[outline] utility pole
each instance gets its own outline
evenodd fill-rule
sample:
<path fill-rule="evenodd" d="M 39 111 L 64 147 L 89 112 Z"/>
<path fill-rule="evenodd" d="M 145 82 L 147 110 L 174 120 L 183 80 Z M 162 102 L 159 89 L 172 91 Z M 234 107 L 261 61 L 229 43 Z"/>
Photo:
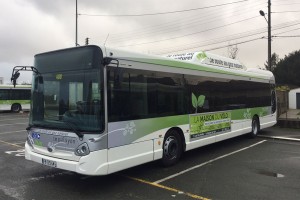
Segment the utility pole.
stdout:
<path fill-rule="evenodd" d="M 262 10 L 259 11 L 260 15 L 264 17 L 268 24 L 268 61 L 267 70 L 270 70 L 271 72 L 271 43 L 272 39 L 271 32 L 271 0 L 268 0 L 268 18 L 267 20 L 265 15 L 266 13 Z"/>
<path fill-rule="evenodd" d="M 75 28 L 75 46 L 78 46 L 78 25 L 77 27 L 78 21 L 76 20 L 78 20 L 77 5 L 77 0 L 76 1 L 76 13 Z"/>
<path fill-rule="evenodd" d="M 271 71 L 271 64 L 272 66 L 271 59 L 271 43 L 272 39 L 271 32 L 271 0 L 268 0 L 268 68 L 270 69 L 266 69 Z"/>

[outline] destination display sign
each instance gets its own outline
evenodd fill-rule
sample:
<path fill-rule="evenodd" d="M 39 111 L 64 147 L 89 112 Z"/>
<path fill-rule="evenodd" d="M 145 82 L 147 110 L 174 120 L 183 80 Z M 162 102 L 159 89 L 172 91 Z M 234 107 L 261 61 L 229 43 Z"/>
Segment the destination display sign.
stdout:
<path fill-rule="evenodd" d="M 213 54 L 206 52 L 201 51 L 199 52 L 195 52 L 176 54 L 166 56 L 170 58 L 186 61 L 189 61 L 198 63 L 216 66 L 220 67 L 236 69 L 240 70 L 244 70 L 246 69 L 244 65 L 242 64 L 237 60 L 221 56 Z"/>

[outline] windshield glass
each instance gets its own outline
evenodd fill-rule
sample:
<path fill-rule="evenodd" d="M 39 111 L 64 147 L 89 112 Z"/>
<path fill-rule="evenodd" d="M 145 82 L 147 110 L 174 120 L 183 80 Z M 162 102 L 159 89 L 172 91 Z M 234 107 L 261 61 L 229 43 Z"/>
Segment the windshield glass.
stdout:
<path fill-rule="evenodd" d="M 104 128 L 103 86 L 102 73 L 103 68 L 94 64 L 91 57 L 91 62 L 87 62 L 87 66 L 81 64 L 80 67 L 74 66 L 76 70 L 72 70 L 72 66 L 69 65 L 65 54 L 60 52 L 55 56 L 57 57 L 64 56 L 64 65 L 59 65 L 59 68 L 54 66 L 51 68 L 49 64 L 49 57 L 46 58 L 47 63 L 43 63 L 41 58 L 37 63 L 38 63 L 37 67 L 41 73 L 41 76 L 35 76 L 33 80 L 32 97 L 30 124 L 32 126 L 48 128 L 69 130 L 75 132 L 79 135 L 83 132 L 102 132 Z M 75 58 L 71 56 L 68 58 L 73 62 L 68 62 L 73 64 Z M 60 64 L 57 60 L 54 55 L 55 63 Z M 43 71 L 43 67 L 48 69 Z"/>

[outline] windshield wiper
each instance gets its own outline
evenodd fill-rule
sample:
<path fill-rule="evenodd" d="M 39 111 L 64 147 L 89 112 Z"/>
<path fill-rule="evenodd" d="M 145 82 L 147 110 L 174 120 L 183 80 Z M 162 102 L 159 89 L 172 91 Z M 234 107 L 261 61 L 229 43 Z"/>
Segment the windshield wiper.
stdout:
<path fill-rule="evenodd" d="M 69 121 L 63 120 L 56 120 L 54 121 L 58 121 L 62 122 L 68 126 L 79 138 L 81 141 L 83 138 L 84 134 L 81 133 L 76 125 L 76 124 L 73 123 Z M 51 127 L 40 124 L 29 124 L 27 128 L 26 129 L 26 130 L 30 130 L 33 127 L 40 127 L 45 128 L 49 128 Z"/>
<path fill-rule="evenodd" d="M 79 138 L 81 141 L 83 138 L 84 134 L 82 134 L 76 125 L 76 124 L 69 121 L 63 119 L 61 120 L 54 119 L 58 116 L 50 115 L 46 117 L 48 117 L 48 119 L 51 119 L 58 122 L 62 122 L 68 126 Z"/>
<path fill-rule="evenodd" d="M 75 134 L 76 132 L 76 134 L 79 138 L 81 141 L 83 138 L 84 134 L 83 134 L 80 132 L 75 124 L 68 121 L 62 120 L 61 121 L 63 122 L 67 125 L 72 129 Z"/>
<path fill-rule="evenodd" d="M 29 124 L 26 128 L 27 131 L 31 129 L 32 128 L 48 128 L 50 127 L 40 124 Z"/>

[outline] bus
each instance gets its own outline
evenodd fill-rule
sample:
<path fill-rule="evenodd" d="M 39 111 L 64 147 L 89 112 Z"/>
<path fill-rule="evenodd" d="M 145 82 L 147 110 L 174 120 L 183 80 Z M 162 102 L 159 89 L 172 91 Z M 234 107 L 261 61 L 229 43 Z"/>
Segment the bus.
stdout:
<path fill-rule="evenodd" d="M 198 52 L 166 56 L 154 56 L 91 45 L 42 53 L 35 56 L 34 66 L 29 69 L 34 71 L 33 76 L 31 104 L 29 124 L 27 128 L 28 134 L 25 146 L 25 159 L 33 161 L 48 166 L 87 175 L 106 175 L 148 162 L 160 159 L 165 166 L 170 166 L 176 164 L 184 152 L 193 149 L 234 137 L 245 134 L 255 137 L 261 129 L 273 126 L 276 122 L 276 106 L 275 79 L 271 72 L 255 69 L 247 69 L 237 61 L 203 52 Z M 14 69 L 13 75 L 19 73 L 20 69 Z"/>
<path fill-rule="evenodd" d="M 19 112 L 22 110 L 29 110 L 30 105 L 31 91 L 31 85 L 18 85 L 15 87 L 12 85 L 0 85 L 0 110 L 2 111 L 6 110 L 5 111 L 9 110 L 13 112 Z"/>

